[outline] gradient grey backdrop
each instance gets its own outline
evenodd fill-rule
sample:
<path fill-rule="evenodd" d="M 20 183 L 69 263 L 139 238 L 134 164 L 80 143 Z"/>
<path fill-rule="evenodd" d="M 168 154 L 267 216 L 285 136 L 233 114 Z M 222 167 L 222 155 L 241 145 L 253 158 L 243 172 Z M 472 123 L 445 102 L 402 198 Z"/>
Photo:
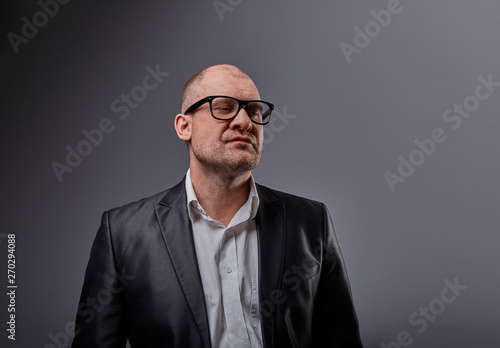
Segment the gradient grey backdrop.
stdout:
<path fill-rule="evenodd" d="M 50 334 L 61 336 L 67 323 L 74 320 L 89 253 L 103 211 L 156 193 L 178 183 L 188 167 L 186 146 L 174 135 L 173 123 L 184 82 L 198 70 L 215 63 L 233 63 L 245 69 L 259 86 L 262 98 L 273 102 L 281 114 L 289 113 L 286 123 L 281 119 L 268 133 L 263 161 L 253 175 L 260 184 L 325 202 L 331 212 L 346 262 L 365 347 L 376 347 L 396 340 L 400 332 L 407 331 L 412 339 L 411 347 L 497 347 L 500 339 L 499 276 L 500 174 L 500 87 L 454 131 L 443 119 L 443 113 L 474 93 L 480 76 L 500 81 L 500 2 L 495 0 L 401 0 L 401 11 L 348 63 L 339 45 L 343 42 L 354 45 L 355 27 L 364 28 L 374 17 L 369 11 L 387 9 L 388 0 L 340 1 L 222 1 L 232 8 L 220 17 L 211 1 L 70 1 L 15 53 L 6 35 L 10 32 L 20 35 L 24 16 L 29 19 L 42 8 L 34 1 L 3 1 L 2 8 L 1 104 L 1 170 L 0 293 L 6 293 L 6 233 L 17 233 L 17 341 L 7 340 L 7 296 L 0 295 L 0 343 L 1 347 L 51 347 Z M 59 182 L 51 166 L 53 161 L 64 163 L 68 145 L 74 148 L 84 137 L 81 131 L 96 128 L 104 117 L 111 119 L 115 127 L 81 164 Z M 407 159 L 416 146 L 413 140 L 429 138 L 434 128 L 443 128 L 448 138 L 392 192 L 383 176 L 385 171 L 397 173 L 400 155 Z M 123 121 L 110 108 L 112 102 L 141 83 L 148 65 L 170 73 Z M 420 333 L 409 322 L 410 315 L 433 302 L 442 313 Z M 468 288 L 443 309 L 437 305 L 446 280 L 455 281 Z"/>

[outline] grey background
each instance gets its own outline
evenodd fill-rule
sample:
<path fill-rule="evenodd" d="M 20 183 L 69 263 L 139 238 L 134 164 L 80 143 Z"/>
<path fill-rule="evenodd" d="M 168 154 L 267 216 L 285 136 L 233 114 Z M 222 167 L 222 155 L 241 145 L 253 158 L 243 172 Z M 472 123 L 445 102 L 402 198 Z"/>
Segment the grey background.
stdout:
<path fill-rule="evenodd" d="M 21 33 L 23 15 L 29 19 L 42 8 L 34 1 L 6 1 L 2 3 L 1 110 L 0 144 L 2 165 L 1 180 L 0 282 L 4 293 L 6 285 L 6 233 L 17 233 L 17 341 L 6 339 L 7 297 L 0 295 L 0 346 L 5 347 L 51 347 L 50 333 L 60 337 L 59 347 L 70 346 L 62 339 L 66 324 L 74 320 L 89 251 L 103 211 L 150 195 L 177 184 L 188 167 L 186 146 L 174 134 L 173 119 L 178 110 L 182 85 L 192 74 L 213 63 L 233 63 L 245 69 L 259 86 L 262 98 L 274 103 L 278 111 L 296 116 L 275 124 L 271 136 L 268 130 L 263 161 L 253 175 L 260 184 L 325 202 L 331 211 L 350 277 L 363 340 L 367 348 L 395 341 L 402 330 L 409 333 L 412 347 L 497 347 L 499 339 L 499 207 L 500 88 L 454 131 L 442 118 L 444 112 L 474 93 L 480 75 L 500 82 L 500 1 L 488 0 L 401 1 L 402 11 L 392 17 L 389 24 L 347 63 L 339 45 L 343 42 L 354 45 L 355 27 L 364 28 L 373 18 L 369 11 L 387 9 L 388 1 L 231 1 L 230 10 L 219 16 L 211 1 L 194 1 L 72 1 L 60 7 L 58 13 L 15 53 L 7 37 L 8 32 Z M 76 168 L 59 182 L 51 166 L 54 160 L 64 164 L 67 146 L 75 147 L 84 137 L 81 130 L 97 128 L 102 118 L 110 118 L 116 127 Z M 407 159 L 416 146 L 414 140 L 428 138 L 435 127 L 443 129 L 448 138 L 392 192 L 383 175 L 387 170 L 397 174 L 400 155 Z M 123 121 L 109 107 L 113 101 L 142 83 L 146 66 L 171 73 Z M 408 321 L 411 314 L 440 298 L 445 279 L 455 281 L 468 287 L 420 333 Z"/>

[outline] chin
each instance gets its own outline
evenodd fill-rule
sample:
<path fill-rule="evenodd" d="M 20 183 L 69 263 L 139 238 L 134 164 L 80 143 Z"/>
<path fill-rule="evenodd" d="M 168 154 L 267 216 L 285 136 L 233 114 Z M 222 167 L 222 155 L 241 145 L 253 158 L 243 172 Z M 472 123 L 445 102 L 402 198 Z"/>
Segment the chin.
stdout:
<path fill-rule="evenodd" d="M 260 162 L 260 155 L 258 159 L 254 156 L 250 157 L 252 158 L 240 158 L 236 160 L 232 161 L 227 161 L 228 164 L 230 168 L 234 171 L 240 172 L 244 172 L 252 170 L 256 168 Z"/>

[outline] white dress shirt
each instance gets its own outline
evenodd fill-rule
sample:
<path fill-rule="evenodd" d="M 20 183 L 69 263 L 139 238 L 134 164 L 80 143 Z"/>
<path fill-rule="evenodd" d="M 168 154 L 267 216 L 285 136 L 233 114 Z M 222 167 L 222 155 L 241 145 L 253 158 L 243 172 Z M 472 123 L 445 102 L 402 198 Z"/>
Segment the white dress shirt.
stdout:
<path fill-rule="evenodd" d="M 238 211 L 227 226 L 211 218 L 199 204 L 190 179 L 190 170 L 188 169 L 186 176 L 187 207 L 192 226 L 195 247 L 205 300 L 212 347 L 217 348 L 247 348 L 262 347 L 262 338 L 258 291 L 258 249 L 256 223 L 255 218 L 259 204 L 259 199 L 253 177 L 251 177 L 251 187 L 247 201 Z"/>

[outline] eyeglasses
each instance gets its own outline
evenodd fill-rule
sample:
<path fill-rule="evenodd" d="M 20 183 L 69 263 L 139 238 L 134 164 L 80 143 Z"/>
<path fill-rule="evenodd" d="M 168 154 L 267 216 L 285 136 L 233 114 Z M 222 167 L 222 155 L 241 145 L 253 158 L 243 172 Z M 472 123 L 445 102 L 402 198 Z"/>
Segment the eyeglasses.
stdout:
<path fill-rule="evenodd" d="M 220 120 L 229 120 L 235 118 L 239 111 L 243 107 L 252 122 L 260 125 L 264 125 L 269 123 L 274 106 L 273 104 L 259 100 L 255 100 L 243 101 L 235 98 L 224 96 L 208 96 L 195 103 L 186 110 L 184 114 L 192 113 L 193 112 L 202 105 L 208 102 L 210 106 L 211 113 L 214 118 Z"/>

